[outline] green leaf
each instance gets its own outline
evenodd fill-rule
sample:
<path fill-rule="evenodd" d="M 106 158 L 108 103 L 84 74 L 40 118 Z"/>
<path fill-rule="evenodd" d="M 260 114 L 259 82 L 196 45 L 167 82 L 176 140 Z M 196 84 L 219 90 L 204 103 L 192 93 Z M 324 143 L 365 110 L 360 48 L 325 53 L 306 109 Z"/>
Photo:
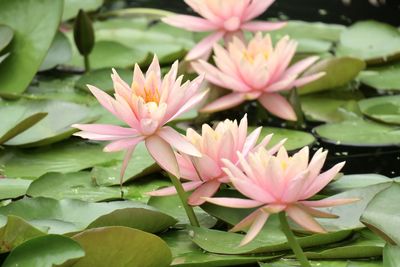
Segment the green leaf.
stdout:
<path fill-rule="evenodd" d="M 39 69 L 39 71 L 42 71 L 51 69 L 60 64 L 66 63 L 67 62 L 71 59 L 72 55 L 72 49 L 67 37 L 63 33 L 59 31 L 55 36 L 51 46 L 46 56 Z"/>
<path fill-rule="evenodd" d="M 136 180 L 128 185 L 124 187 L 124 196 L 126 199 L 130 199 L 140 201 L 146 203 L 147 203 L 150 198 L 151 197 L 145 193 L 150 192 L 164 186 L 172 186 L 171 182 L 165 179 L 159 179 L 162 178 L 160 174 L 156 174 L 153 176 L 148 176 L 144 177 L 141 179 Z"/>
<path fill-rule="evenodd" d="M 78 243 L 71 239 L 60 235 L 47 235 L 32 239 L 20 245 L 11 252 L 2 266 L 7 267 L 13 267 L 17 266 L 22 267 L 51 267 L 55 265 L 59 265 L 73 259 L 75 260 L 84 256 L 85 252 Z"/>
<path fill-rule="evenodd" d="M 68 142 L 57 144 L 43 148 L 31 149 L 29 151 L 25 150 L 7 150 L 2 153 L 0 151 L 0 164 L 4 164 L 4 174 L 8 177 L 28 178 L 33 179 L 37 178 L 48 172 L 55 172 L 66 173 L 78 171 L 98 165 L 109 163 L 118 160 L 122 157 L 123 153 L 103 153 L 103 146 L 99 144 L 80 142 L 74 141 L 76 142 Z"/>
<path fill-rule="evenodd" d="M 3 178 L 1 179 L 0 180 L 0 199 L 8 199 L 17 198 L 26 194 L 26 192 L 32 181 L 31 180 L 17 179 L 13 179 Z"/>
<path fill-rule="evenodd" d="M 167 245 L 163 240 L 156 236 L 136 229 L 132 229 L 124 227 L 107 227 L 103 228 L 91 229 L 74 236 L 73 239 L 79 243 L 84 249 L 86 254 L 85 257 L 76 262 L 73 267 L 85 267 L 89 266 L 106 267 L 112 266 L 115 267 L 124 267 L 128 266 L 133 267 L 154 267 L 169 266 L 172 259 L 171 252 Z"/>
<path fill-rule="evenodd" d="M 105 68 L 103 69 L 97 69 L 90 72 L 86 73 L 79 78 L 76 82 L 75 86 L 82 90 L 88 91 L 87 84 L 92 85 L 97 87 L 104 91 L 110 93 L 114 91 L 113 81 L 110 76 L 112 72 L 110 68 Z M 116 70 L 123 80 L 130 84 L 132 80 L 132 71 L 125 69 L 116 69 Z"/>
<path fill-rule="evenodd" d="M 349 261 L 351 260 L 342 261 L 320 260 L 322 261 L 315 260 L 313 261 L 309 261 L 312 267 L 383 267 L 382 262 L 378 261 L 369 260 Z M 296 267 L 300 266 L 298 262 L 294 260 L 281 260 L 276 262 L 270 263 L 260 263 L 260 267 L 292 267 L 290 266 Z"/>
<path fill-rule="evenodd" d="M 48 229 L 38 229 L 33 226 L 22 219 L 18 217 L 10 215 L 8 216 L 4 225 L 0 229 L 0 240 L 1 244 L 0 249 L 0 253 L 3 253 L 11 251 L 16 247 L 28 240 L 36 237 L 45 235 L 47 230 Z"/>
<path fill-rule="evenodd" d="M 394 64 L 385 66 L 377 68 L 372 68 L 367 70 L 360 73 L 359 78 L 361 82 L 371 87 L 375 88 L 379 90 L 400 90 L 400 81 L 398 78 L 400 74 L 400 66 L 399 62 Z"/>
<path fill-rule="evenodd" d="M 73 34 L 75 43 L 78 50 L 81 55 L 86 56 L 90 54 L 94 46 L 95 40 L 95 38 L 94 31 L 91 19 L 89 17 L 84 10 L 80 9 L 77 18 L 75 19 L 74 28 Z"/>
<path fill-rule="evenodd" d="M 345 175 L 336 180 L 325 187 L 323 191 L 330 194 L 335 194 L 350 190 L 351 190 L 368 186 L 383 183 L 389 182 L 392 180 L 385 176 L 377 174 L 356 174 L 354 175 Z"/>
<path fill-rule="evenodd" d="M 14 33 L 13 29 L 6 25 L 0 25 L 0 52 L 7 47 L 12 40 L 14 35 Z"/>
<path fill-rule="evenodd" d="M 371 21 L 361 21 L 354 24 L 342 33 L 336 53 L 341 56 L 350 56 L 359 58 L 366 61 L 369 64 L 375 64 L 389 61 L 398 57 L 400 52 L 400 34 L 397 28 L 384 23 L 370 20 Z"/>
<path fill-rule="evenodd" d="M 149 232 L 160 232 L 177 223 L 175 219 L 151 207 L 139 202 L 127 201 L 120 201 L 105 203 L 91 203 L 78 200 L 68 199 L 64 199 L 59 201 L 48 198 L 39 197 L 31 199 L 24 199 L 13 202 L 6 206 L 0 208 L 0 215 L 6 216 L 11 215 L 21 217 L 29 223 L 36 227 L 49 227 L 49 233 L 62 234 L 70 233 L 84 230 L 88 228 L 93 228 L 112 225 L 123 226 L 140 229 Z"/>
<path fill-rule="evenodd" d="M 313 129 L 324 141 L 340 145 L 359 146 L 391 146 L 400 144 L 400 133 L 399 128 L 362 119 L 355 119 L 353 120 L 348 120 L 341 122 L 322 125 Z"/>
<path fill-rule="evenodd" d="M 87 0 L 83 1 L 77 0 L 64 0 L 64 6 L 62 18 L 63 21 L 68 20 L 77 16 L 79 10 L 81 9 L 87 12 L 96 10 L 97 9 L 102 6 L 103 2 L 103 0 Z"/>
<path fill-rule="evenodd" d="M 363 114 L 373 119 L 386 123 L 400 125 L 400 96 L 383 96 L 379 97 L 370 98 L 359 101 L 359 107 Z"/>
<path fill-rule="evenodd" d="M 331 58 L 325 59 L 317 63 L 308 69 L 302 76 L 306 76 L 317 73 L 322 72 L 326 73 L 323 77 L 315 81 L 303 86 L 298 89 L 298 93 L 302 95 L 331 89 L 343 86 L 347 84 L 351 81 L 365 68 L 365 64 L 363 61 L 356 58 L 346 57 L 341 57 L 339 58 Z"/>
<path fill-rule="evenodd" d="M 6 142 L 5 145 L 12 146 L 23 146 L 27 147 L 47 145 L 70 137 L 77 129 L 71 127 L 72 124 L 79 123 L 84 123 L 93 120 L 90 115 L 90 109 L 82 105 L 69 102 L 55 101 L 36 101 L 31 104 L 38 112 L 47 113 L 48 115 L 43 119 L 27 130 L 14 137 Z"/>
<path fill-rule="evenodd" d="M 208 267 L 231 266 L 235 266 L 245 264 L 256 263 L 257 261 L 268 260 L 280 256 L 260 255 L 231 255 L 215 254 L 206 252 L 194 244 L 188 237 L 188 232 L 183 230 L 178 230 L 176 231 L 169 231 L 161 236 L 161 237 L 168 245 L 171 250 L 173 258 L 172 265 L 182 267 L 186 266 L 189 267 Z"/>
<path fill-rule="evenodd" d="M 273 146 L 279 142 L 283 139 L 288 138 L 284 145 L 287 150 L 296 150 L 305 146 L 310 145 L 315 142 L 314 136 L 308 133 L 300 131 L 295 130 L 291 130 L 283 128 L 267 127 L 263 127 L 260 136 L 260 141 L 264 137 L 269 134 L 274 134 L 268 146 L 269 148 Z M 249 127 L 249 131 L 255 130 L 255 127 Z"/>
<path fill-rule="evenodd" d="M 14 30 L 15 34 L 13 41 L 10 46 L 10 55 L 7 60 L 0 65 L 0 82 L 1 86 L 0 91 L 0 95 L 12 95 L 19 94 L 25 91 L 45 57 L 47 52 L 56 33 L 62 13 L 63 1 L 59 0 L 16 0 L 12 1 L 4 0 L 0 0 L 0 24 L 5 24 L 9 26 Z M 20 18 L 29 18 L 29 23 L 24 19 Z"/>
<path fill-rule="evenodd" d="M 400 248 L 399 246 L 395 246 L 388 244 L 387 244 L 384 249 L 383 254 L 383 266 L 386 267 L 396 267 L 400 261 Z"/>
<path fill-rule="evenodd" d="M 398 230 L 398 226 L 400 222 L 400 213 L 397 204 L 400 198 L 400 185 L 396 182 L 391 185 L 391 186 L 377 194 L 370 202 L 362 215 L 361 220 L 364 224 L 390 242 L 390 243 L 400 245 L 400 235 Z"/>

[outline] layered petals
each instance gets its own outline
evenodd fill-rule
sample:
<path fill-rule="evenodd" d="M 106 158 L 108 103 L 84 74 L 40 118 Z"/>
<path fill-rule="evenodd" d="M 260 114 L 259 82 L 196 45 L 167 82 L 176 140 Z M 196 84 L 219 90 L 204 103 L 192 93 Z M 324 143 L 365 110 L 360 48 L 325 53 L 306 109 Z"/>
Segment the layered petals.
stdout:
<path fill-rule="evenodd" d="M 297 117 L 294 111 L 294 110 L 288 101 L 282 96 L 278 94 L 274 93 L 264 93 L 258 100 L 264 108 L 270 112 L 278 117 L 282 118 L 286 120 L 295 121 L 297 120 Z"/>

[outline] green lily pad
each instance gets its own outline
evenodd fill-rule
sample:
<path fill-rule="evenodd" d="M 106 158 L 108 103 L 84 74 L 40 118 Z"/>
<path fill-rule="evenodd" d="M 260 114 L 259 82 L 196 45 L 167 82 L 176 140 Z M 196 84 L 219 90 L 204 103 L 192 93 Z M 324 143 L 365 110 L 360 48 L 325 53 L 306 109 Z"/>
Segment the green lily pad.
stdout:
<path fill-rule="evenodd" d="M 396 91 L 400 90 L 400 81 L 398 78 L 400 74 L 400 64 L 399 63 L 377 68 L 372 68 L 367 70 L 360 73 L 359 78 L 361 82 L 371 87 L 375 88 L 379 90 L 396 90 Z"/>
<path fill-rule="evenodd" d="M 79 123 L 85 123 L 94 119 L 90 117 L 90 111 L 87 107 L 70 102 L 54 101 L 38 101 L 31 104 L 36 108 L 38 112 L 44 112 L 48 114 L 45 118 L 20 134 L 5 142 L 5 145 L 12 146 L 23 146 L 27 147 L 47 145 L 70 137 L 77 129 L 71 127 L 72 124 Z"/>
<path fill-rule="evenodd" d="M 0 56 L 0 64 L 7 58 L 9 58 L 7 57 L 11 54 L 10 53 L 6 53 L 6 54 Z"/>
<path fill-rule="evenodd" d="M 400 184 L 394 182 L 391 186 L 377 194 L 370 202 L 362 215 L 361 220 L 367 226 L 374 231 L 379 234 L 389 242 L 393 244 L 400 244 L 400 235 L 398 230 L 398 226 L 400 222 L 400 214 L 397 205 L 399 199 L 400 193 Z"/>
<path fill-rule="evenodd" d="M 153 176 L 147 176 L 137 180 L 123 187 L 124 189 L 124 198 L 129 199 L 140 201 L 144 203 L 148 202 L 151 197 L 145 193 L 153 191 L 161 187 L 168 186 L 172 186 L 172 183 L 166 179 L 162 179 L 158 173 Z"/>
<path fill-rule="evenodd" d="M 89 266 L 106 267 L 112 266 L 117 267 L 124 267 L 128 266 L 133 267 L 156 267 L 169 266 L 172 260 L 171 252 L 166 243 L 160 238 L 154 235 L 135 229 L 123 227 L 106 227 L 88 230 L 74 236 L 73 239 L 81 245 L 85 251 L 85 257 L 77 261 L 73 266 L 76 267 L 85 267 Z"/>
<path fill-rule="evenodd" d="M 19 217 L 10 215 L 6 219 L 5 224 L 1 226 L 0 231 L 0 240 L 1 244 L 0 249 L 0 253 L 3 253 L 11 251 L 16 247 L 28 240 L 36 237 L 45 235 L 47 230 L 48 229 L 39 229 L 34 227 L 30 224 Z"/>
<path fill-rule="evenodd" d="M 345 175 L 341 177 L 333 182 L 327 185 L 322 191 L 331 194 L 335 194 L 350 190 L 351 190 L 368 186 L 382 183 L 386 183 L 391 181 L 391 179 L 385 176 L 377 174 L 357 174 L 353 175 Z"/>
<path fill-rule="evenodd" d="M 76 81 L 76 87 L 82 90 L 88 91 L 87 84 L 92 85 L 102 89 L 102 90 L 110 93 L 114 91 L 113 84 L 111 77 L 110 77 L 112 72 L 110 68 L 106 68 L 104 69 L 97 69 L 82 75 L 80 79 Z M 132 71 L 125 69 L 116 69 L 121 78 L 129 84 L 132 79 Z"/>
<path fill-rule="evenodd" d="M 1 86 L 0 93 L 2 96 L 19 94 L 25 91 L 45 57 L 58 28 L 62 12 L 63 1 L 57 0 L 44 0 L 40 1 L 32 0 L 14 0 L 16 1 L 0 0 L 0 24 L 5 24 L 12 28 L 15 34 L 10 49 L 11 54 L 3 64 L 0 64 L 0 82 Z M 29 23 L 24 19 L 20 18 L 29 18 Z"/>
<path fill-rule="evenodd" d="M 46 56 L 39 69 L 39 71 L 42 71 L 51 69 L 60 64 L 62 64 L 68 62 L 72 56 L 72 49 L 67 37 L 61 32 L 57 32 L 55 36 L 51 46 Z"/>
<path fill-rule="evenodd" d="M 19 179 L 13 179 L 4 178 L 0 179 L 0 199 L 10 199 L 19 197 L 25 195 L 27 190 L 30 185 L 32 181 L 31 180 Z"/>
<path fill-rule="evenodd" d="M 331 89 L 339 87 L 344 86 L 357 77 L 361 70 L 365 69 L 365 63 L 361 60 L 356 58 L 346 57 L 341 57 L 337 58 L 331 58 L 325 59 L 317 63 L 311 67 L 303 74 L 304 76 L 313 74 L 321 72 L 327 73 L 319 79 L 301 87 L 298 90 L 299 94 L 303 95 Z"/>
<path fill-rule="evenodd" d="M 381 261 L 377 261 L 371 260 L 367 259 L 369 260 L 349 261 L 351 260 L 336 261 L 326 260 L 322 260 L 318 261 L 318 260 L 309 261 L 312 267 L 383 267 L 382 263 Z M 284 259 L 286 260 L 281 260 L 276 262 L 270 263 L 260 263 L 260 267 L 298 267 L 300 263 L 295 260 L 294 260 Z"/>
<path fill-rule="evenodd" d="M 31 199 L 25 199 L 13 202 L 6 206 L 0 208 L 0 215 L 6 216 L 11 215 L 21 217 L 29 223 L 36 227 L 49 227 L 49 233 L 59 234 L 63 234 L 85 230 L 86 229 L 114 225 L 124 226 L 143 230 L 149 232 L 160 232 L 177 223 L 175 219 L 151 207 L 139 202 L 127 201 L 121 201 L 105 203 L 92 203 L 70 199 L 56 200 L 48 198 L 39 197 Z"/>
<path fill-rule="evenodd" d="M 317 135 L 327 142 L 339 145 L 375 147 L 373 146 L 391 146 L 400 144 L 400 132 L 398 127 L 391 126 L 370 121 L 361 119 L 356 119 L 352 120 L 347 120 L 342 122 L 322 125 L 315 128 L 314 129 Z"/>
<path fill-rule="evenodd" d="M 9 26 L 5 25 L 0 25 L 0 51 L 1 53 L 3 49 L 7 47 L 12 40 L 14 35 L 14 31 Z"/>
<path fill-rule="evenodd" d="M 6 259 L 2 266 L 9 267 L 19 266 L 20 267 L 51 267 L 55 265 L 59 265 L 73 259 L 75 260 L 81 258 L 85 255 L 85 252 L 79 244 L 70 238 L 58 235 L 47 235 L 32 239 L 22 244 L 13 250 Z"/>
<path fill-rule="evenodd" d="M 63 21 L 71 19 L 75 17 L 80 9 L 82 9 L 85 11 L 93 11 L 101 7 L 104 1 L 102 0 L 87 0 L 83 1 L 77 0 L 64 0 L 64 5 L 62 19 Z"/>
<path fill-rule="evenodd" d="M 399 246 L 395 246 L 388 244 L 387 244 L 384 249 L 383 254 L 383 261 L 384 267 L 396 267 L 400 261 L 400 248 Z"/>
<path fill-rule="evenodd" d="M 269 127 L 263 127 L 261 132 L 260 139 L 267 135 L 272 133 L 274 134 L 268 146 L 268 147 L 272 147 L 283 139 L 288 138 L 284 145 L 287 150 L 296 150 L 305 146 L 310 145 L 315 142 L 314 136 L 308 133 L 300 131 L 281 128 Z M 249 132 L 255 129 L 254 127 L 249 127 Z"/>
<path fill-rule="evenodd" d="M 14 150 L 9 149 L 0 154 L 0 164 L 4 165 L 4 174 L 8 177 L 35 179 L 49 172 L 57 172 L 64 173 L 75 172 L 95 166 L 108 163 L 119 160 L 123 154 L 121 153 L 107 153 L 103 152 L 103 146 L 99 144 L 80 142 L 74 141 L 76 142 L 68 142 L 57 144 L 43 148 L 31 149 L 29 151 L 16 149 Z"/>
<path fill-rule="evenodd" d="M 359 107 L 363 114 L 373 119 L 386 123 L 400 125 L 400 96 L 383 96 L 379 97 L 370 98 L 359 101 Z"/>
<path fill-rule="evenodd" d="M 354 24 L 342 33 L 336 53 L 341 56 L 350 56 L 359 58 L 365 61 L 369 64 L 374 64 L 389 61 L 398 57 L 400 52 L 400 34 L 397 28 L 384 23 L 370 20 L 371 21 L 361 21 Z"/>
<path fill-rule="evenodd" d="M 231 266 L 235 266 L 245 264 L 255 263 L 259 261 L 269 260 L 280 256 L 279 255 L 275 256 L 265 255 L 231 255 L 215 254 L 206 252 L 192 242 L 188 237 L 188 232 L 183 230 L 179 230 L 175 231 L 169 231 L 166 233 L 161 235 L 161 237 L 168 245 L 171 250 L 173 259 L 171 266 L 188 267 L 210 267 Z"/>

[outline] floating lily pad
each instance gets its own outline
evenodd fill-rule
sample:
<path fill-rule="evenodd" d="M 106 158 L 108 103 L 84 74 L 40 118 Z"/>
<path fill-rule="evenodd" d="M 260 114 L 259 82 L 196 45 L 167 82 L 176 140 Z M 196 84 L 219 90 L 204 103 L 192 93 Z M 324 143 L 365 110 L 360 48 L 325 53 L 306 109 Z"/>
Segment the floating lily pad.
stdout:
<path fill-rule="evenodd" d="M 9 26 L 5 25 L 0 25 L 0 51 L 1 53 L 3 49 L 7 47 L 12 40 L 14 35 L 14 31 Z"/>
<path fill-rule="evenodd" d="M 398 226 L 400 222 L 400 214 L 397 205 L 400 195 L 400 184 L 394 182 L 391 186 L 377 194 L 370 202 L 361 217 L 361 221 L 374 231 L 379 234 L 390 243 L 400 245 L 400 234 L 398 230 Z"/>
<path fill-rule="evenodd" d="M 271 141 L 267 147 L 272 147 L 283 139 L 288 138 L 284 145 L 287 150 L 295 150 L 303 147 L 312 144 L 315 140 L 314 136 L 308 133 L 300 131 L 292 130 L 281 128 L 267 127 L 263 127 L 260 137 L 260 141 L 263 136 L 273 133 L 274 135 Z M 254 127 L 249 127 L 249 132 L 255 129 Z"/>
<path fill-rule="evenodd" d="M 0 180 L 0 199 L 7 199 L 16 198 L 25 195 L 26 192 L 32 181 L 31 180 L 19 179 L 11 179 L 3 178 L 1 179 Z"/>
<path fill-rule="evenodd" d="M 379 97 L 370 98 L 359 101 L 360 110 L 367 116 L 376 120 L 391 124 L 400 124 L 400 96 L 385 96 Z"/>
<path fill-rule="evenodd" d="M 377 68 L 369 69 L 360 73 L 359 79 L 363 83 L 379 90 L 396 90 L 396 91 L 400 90 L 400 79 L 398 78 L 400 75 L 400 63 L 395 64 Z"/>
<path fill-rule="evenodd" d="M 87 12 L 90 11 L 94 11 L 103 5 L 103 0 L 87 0 L 83 1 L 77 0 L 64 0 L 64 5 L 62 19 L 63 21 L 68 20 L 75 17 L 80 9 L 82 9 Z"/>
<path fill-rule="evenodd" d="M 45 57 L 58 28 L 62 13 L 63 1 L 57 0 L 44 0 L 40 1 L 32 0 L 15 0 L 11 1 L 5 0 L 0 0 L 0 24 L 6 24 L 14 30 L 15 34 L 10 49 L 11 54 L 3 64 L 0 64 L 0 82 L 1 86 L 0 91 L 0 95 L 12 95 L 19 94 L 25 91 Z M 25 19 L 20 18 L 29 18 L 29 22 Z"/>
<path fill-rule="evenodd" d="M 331 58 L 325 59 L 317 63 L 308 69 L 304 74 L 304 76 L 313 74 L 321 72 L 327 73 L 319 79 L 301 87 L 298 90 L 299 94 L 303 95 L 344 86 L 357 77 L 361 70 L 365 69 L 365 63 L 361 60 L 356 58 L 346 57 L 341 57 L 337 58 Z"/>
<path fill-rule="evenodd" d="M 391 181 L 391 179 L 385 176 L 377 174 L 356 174 L 352 175 L 345 175 L 336 180 L 328 185 L 328 186 L 324 188 L 324 192 L 331 194 L 335 194 L 354 189 L 382 183 L 386 183 Z"/>
<path fill-rule="evenodd" d="M 313 130 L 325 141 L 339 145 L 358 146 L 391 146 L 400 144 L 400 132 L 399 128 L 370 121 L 361 119 L 355 119 L 353 120 L 349 120 L 337 123 L 327 124 L 317 127 Z"/>
<path fill-rule="evenodd" d="M 85 257 L 77 261 L 73 266 L 76 267 L 85 267 L 89 266 L 106 267 L 112 266 L 117 267 L 123 267 L 127 266 L 134 267 L 154 267 L 169 266 L 171 262 L 172 258 L 171 252 L 166 243 L 160 238 L 154 235 L 135 229 L 123 227 L 106 227 L 88 230 L 74 236 L 73 239 L 81 245 L 85 251 Z"/>
<path fill-rule="evenodd" d="M 129 199 L 140 201 L 146 203 L 149 201 L 150 197 L 147 193 L 155 190 L 161 187 L 168 186 L 172 186 L 172 183 L 167 179 L 161 179 L 160 174 L 154 174 L 156 175 L 147 176 L 133 182 L 123 187 L 124 191 L 124 198 Z"/>
<path fill-rule="evenodd" d="M 55 36 L 51 46 L 46 56 L 39 69 L 39 71 L 42 71 L 51 69 L 60 64 L 66 63 L 67 62 L 71 59 L 72 55 L 72 49 L 67 37 L 61 32 L 57 32 Z"/>
<path fill-rule="evenodd" d="M 0 215 L 6 216 L 11 215 L 21 217 L 29 223 L 36 227 L 49 227 L 48 233 L 63 234 L 80 231 L 88 228 L 92 228 L 115 225 L 130 227 L 140 229 L 149 232 L 159 232 L 164 230 L 176 223 L 175 219 L 151 207 L 139 202 L 127 201 L 120 201 L 105 203 L 91 203 L 78 200 L 64 199 L 59 201 L 48 198 L 39 197 L 37 198 L 20 200 L 0 208 Z"/>
<path fill-rule="evenodd" d="M 62 264 L 70 260 L 75 260 L 83 257 L 86 254 L 79 244 L 70 238 L 58 235 L 47 235 L 32 239 L 20 245 L 11 252 L 2 266 L 9 267 L 17 266 L 22 267 L 50 267 Z"/>
<path fill-rule="evenodd" d="M 400 33 L 397 28 L 394 27 L 387 24 L 375 21 L 361 21 L 354 24 L 342 33 L 337 50 L 337 55 L 344 56 L 350 56 L 359 58 L 366 61 L 369 64 L 374 64 L 389 61 L 398 57 L 400 53 Z"/>
<path fill-rule="evenodd" d="M 78 80 L 76 82 L 75 86 L 80 89 L 87 91 L 87 84 L 92 85 L 97 87 L 107 92 L 113 92 L 114 90 L 113 86 L 113 82 L 111 78 L 111 72 L 112 74 L 111 68 L 107 68 L 103 69 L 99 69 L 86 73 Z M 125 69 L 116 69 L 116 70 L 123 80 L 130 84 L 132 80 L 132 71 Z"/>
<path fill-rule="evenodd" d="M 38 112 L 44 112 L 48 114 L 46 117 L 27 130 L 21 133 L 13 138 L 8 140 L 4 145 L 13 146 L 40 146 L 50 144 L 67 138 L 77 131 L 75 128 L 71 128 L 71 125 L 75 123 L 84 123 L 93 120 L 90 116 L 90 111 L 87 107 L 73 103 L 58 101 L 38 101 L 31 104 L 36 108 Z"/>
<path fill-rule="evenodd" d="M 330 260 L 322 260 L 318 261 L 318 260 L 309 261 L 312 267 L 383 267 L 383 265 L 381 261 L 369 260 L 370 259 L 366 260 L 358 260 L 360 261 L 347 260 L 337 261 L 339 260 L 334 261 Z M 283 260 L 281 260 L 276 262 L 268 263 L 260 263 L 260 267 L 298 267 L 300 263 L 295 260 L 287 259 Z"/>
<path fill-rule="evenodd" d="M 384 267 L 396 267 L 400 261 L 400 248 L 399 246 L 395 246 L 388 244 L 387 244 L 384 249 L 383 256 L 383 261 Z"/>

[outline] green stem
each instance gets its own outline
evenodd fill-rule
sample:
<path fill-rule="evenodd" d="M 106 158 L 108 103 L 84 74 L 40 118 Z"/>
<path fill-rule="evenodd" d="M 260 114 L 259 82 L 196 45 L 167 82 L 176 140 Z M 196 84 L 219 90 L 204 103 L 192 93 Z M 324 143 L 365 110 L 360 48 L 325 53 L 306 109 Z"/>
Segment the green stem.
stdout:
<path fill-rule="evenodd" d="M 193 209 L 188 203 L 187 200 L 187 196 L 181 183 L 178 178 L 171 174 L 169 174 L 170 179 L 176 189 L 178 195 L 181 201 L 186 213 L 191 225 L 196 227 L 200 227 L 200 225 Z"/>
<path fill-rule="evenodd" d="M 303 128 L 303 125 L 305 121 L 303 112 L 301 106 L 300 96 L 299 96 L 297 88 L 293 88 L 295 89 L 292 89 L 289 95 L 289 102 L 291 103 L 297 117 L 296 126 L 296 128 L 300 129 Z"/>
<path fill-rule="evenodd" d="M 298 242 L 289 226 L 286 216 L 286 212 L 283 212 L 279 213 L 279 218 L 281 226 L 282 229 L 287 238 L 289 245 L 300 263 L 301 267 L 311 267 L 311 266 L 301 247 Z"/>
<path fill-rule="evenodd" d="M 85 55 L 83 56 L 84 58 L 84 62 L 85 72 L 89 72 L 90 70 L 90 68 L 89 55 Z"/>

